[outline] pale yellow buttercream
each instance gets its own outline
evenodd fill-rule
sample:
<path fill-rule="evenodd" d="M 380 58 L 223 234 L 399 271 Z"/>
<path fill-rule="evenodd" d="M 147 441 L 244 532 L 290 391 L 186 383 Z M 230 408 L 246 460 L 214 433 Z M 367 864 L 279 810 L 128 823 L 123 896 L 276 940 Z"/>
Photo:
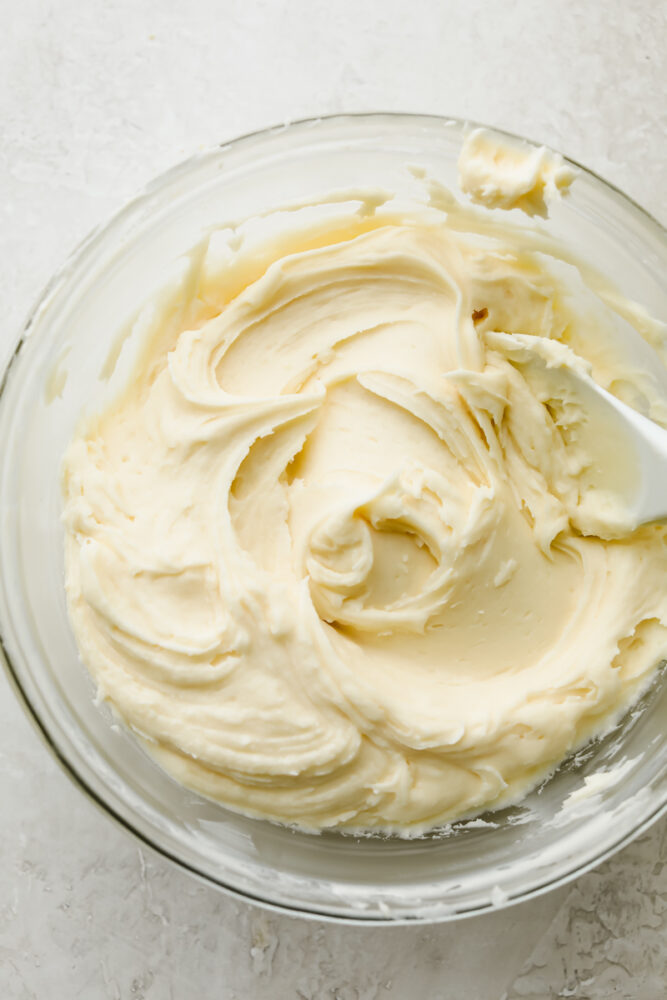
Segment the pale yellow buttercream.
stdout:
<path fill-rule="evenodd" d="M 275 225 L 215 233 L 192 256 L 179 284 L 150 307 L 134 375 L 111 406 L 84 422 L 64 457 L 67 599 L 79 648 L 102 693 L 177 780 L 237 810 L 313 829 L 332 827 L 418 833 L 445 821 L 517 799 L 569 752 L 628 706 L 667 649 L 667 547 L 662 525 L 632 531 L 614 491 L 590 484 L 595 437 L 581 432 L 588 417 L 566 377 L 569 367 L 582 367 L 608 389 L 621 380 L 644 411 L 665 419 L 664 368 L 656 352 L 593 292 L 572 265 L 527 244 L 525 234 L 456 205 L 411 210 L 353 194 L 330 205 L 276 214 Z"/>
<path fill-rule="evenodd" d="M 490 208 L 510 209 L 518 208 L 530 215 L 546 216 L 549 202 L 557 199 L 568 190 L 575 177 L 574 170 L 568 166 L 560 155 L 544 146 L 534 147 L 520 140 L 481 128 L 470 131 L 464 142 L 459 160 L 459 182 L 461 189 L 477 203 Z"/>

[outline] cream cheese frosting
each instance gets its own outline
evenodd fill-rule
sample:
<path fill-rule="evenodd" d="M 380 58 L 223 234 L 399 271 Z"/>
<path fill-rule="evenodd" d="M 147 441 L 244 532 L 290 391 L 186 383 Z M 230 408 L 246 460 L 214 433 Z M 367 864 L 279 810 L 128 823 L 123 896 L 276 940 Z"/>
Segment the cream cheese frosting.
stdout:
<path fill-rule="evenodd" d="M 64 458 L 63 483 L 67 602 L 80 653 L 104 697 L 175 779 L 232 809 L 313 830 L 333 828 L 419 834 L 447 821 L 515 801 L 581 743 L 610 724 L 638 694 L 667 650 L 667 547 L 663 525 L 631 526 L 614 491 L 590 482 L 596 440 L 580 432 L 586 416 L 566 373 L 580 368 L 664 425 L 667 371 L 658 353 L 660 330 L 649 345 L 629 303 L 620 314 L 558 247 L 442 195 L 427 206 L 395 204 L 387 194 L 350 193 L 211 234 L 186 260 L 179 279 L 140 318 L 142 346 L 128 382 L 110 405 L 82 422 Z"/>
<path fill-rule="evenodd" d="M 574 170 L 566 164 L 561 156 L 544 146 L 534 147 L 508 136 L 501 138 L 499 134 L 483 128 L 472 130 L 464 141 L 459 161 L 459 186 L 476 203 L 491 208 L 509 209 L 518 208 L 530 215 L 546 216 L 549 203 L 561 197 L 569 188 L 575 177 Z"/>

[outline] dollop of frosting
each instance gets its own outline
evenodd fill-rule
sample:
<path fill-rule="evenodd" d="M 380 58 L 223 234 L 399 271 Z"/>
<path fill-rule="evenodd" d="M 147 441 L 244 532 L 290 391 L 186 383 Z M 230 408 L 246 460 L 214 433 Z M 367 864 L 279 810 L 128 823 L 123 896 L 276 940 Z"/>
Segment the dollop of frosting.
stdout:
<path fill-rule="evenodd" d="M 529 215 L 547 216 L 549 203 L 561 197 L 569 188 L 575 177 L 575 171 L 566 164 L 561 156 L 544 146 L 537 147 L 483 128 L 470 131 L 464 142 L 459 159 L 459 186 L 473 201 L 488 208 L 510 209 L 517 208 Z"/>
<path fill-rule="evenodd" d="M 509 225 L 485 227 L 481 212 L 449 203 L 447 211 L 352 195 L 212 234 L 191 256 L 168 291 L 153 301 L 140 322 L 142 345 L 131 378 L 110 406 L 83 421 L 65 456 L 63 481 L 67 594 L 71 620 L 82 657 L 109 702 L 174 778 L 233 809 L 312 830 L 332 828 L 418 834 L 452 819 L 517 800 L 575 747 L 610 723 L 638 693 L 667 649 L 667 547 L 662 524 L 630 529 L 617 502 L 590 482 L 591 438 L 578 433 L 585 413 L 563 374 L 577 365 L 664 423 L 666 369 L 652 346 L 600 296 L 554 244 L 549 252 Z M 540 153 L 520 186 L 522 200 L 558 181 Z M 479 137 L 467 143 L 480 179 Z M 485 182 L 474 180 L 485 201 L 497 198 Z M 506 191 L 502 162 L 495 192 Z"/>

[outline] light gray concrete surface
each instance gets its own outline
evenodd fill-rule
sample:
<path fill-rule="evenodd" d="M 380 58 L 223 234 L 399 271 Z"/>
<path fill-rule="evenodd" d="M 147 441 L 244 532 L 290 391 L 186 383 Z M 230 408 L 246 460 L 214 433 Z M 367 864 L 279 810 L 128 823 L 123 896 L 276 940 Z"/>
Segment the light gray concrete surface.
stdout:
<path fill-rule="evenodd" d="M 347 110 L 387 109 L 435 112 L 478 119 L 546 141 L 597 170 L 667 222 L 667 127 L 666 76 L 667 8 L 651 1 L 515 0 L 511 3 L 445 0 L 157 0 L 24 0 L 20 3 L 0 6 L 0 353 L 6 352 L 31 301 L 74 244 L 154 174 L 204 145 L 287 119 Z M 391 1000 L 547 1000 L 557 998 L 660 1000 L 667 995 L 667 828 L 665 821 L 603 866 L 565 888 L 524 905 L 453 925 L 392 930 L 339 927 L 266 913 L 207 888 L 141 848 L 90 805 L 62 774 L 28 724 L 4 678 L 0 677 L 0 998 L 148 1000 Z"/>

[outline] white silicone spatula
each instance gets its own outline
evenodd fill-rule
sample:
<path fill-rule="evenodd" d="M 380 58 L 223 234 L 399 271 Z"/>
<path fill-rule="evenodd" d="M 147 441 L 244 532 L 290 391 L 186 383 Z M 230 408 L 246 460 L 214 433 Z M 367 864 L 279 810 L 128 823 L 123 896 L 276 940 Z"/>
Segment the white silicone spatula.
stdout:
<path fill-rule="evenodd" d="M 588 474 L 591 485 L 614 491 L 620 495 L 635 526 L 667 517 L 667 431 L 620 400 L 597 384 L 593 379 L 580 372 L 569 371 L 567 376 L 576 381 L 577 393 L 589 415 L 588 426 L 591 437 L 590 453 L 594 455 L 594 464 Z"/>

